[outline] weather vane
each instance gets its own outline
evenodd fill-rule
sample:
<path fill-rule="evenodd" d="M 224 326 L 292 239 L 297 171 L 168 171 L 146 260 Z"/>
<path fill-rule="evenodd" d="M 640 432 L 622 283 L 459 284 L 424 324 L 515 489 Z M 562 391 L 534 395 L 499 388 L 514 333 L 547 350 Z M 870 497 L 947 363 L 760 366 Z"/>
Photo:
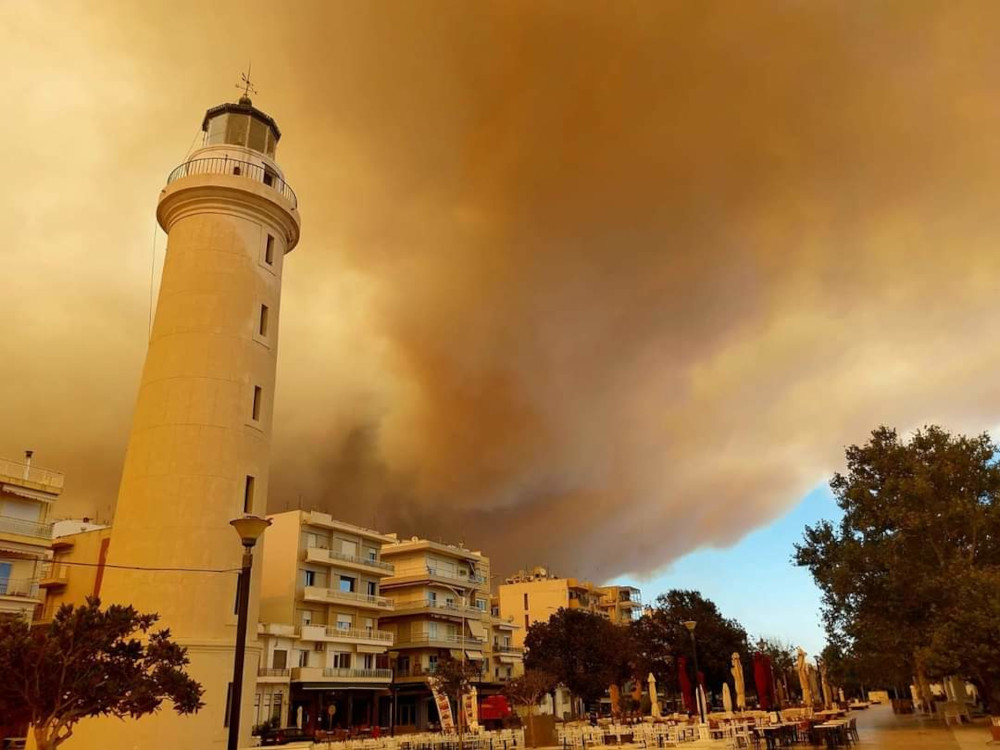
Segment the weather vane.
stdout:
<path fill-rule="evenodd" d="M 246 73 L 241 73 L 241 83 L 236 84 L 236 88 L 243 90 L 243 98 L 249 100 L 251 92 L 255 95 L 259 92 L 253 87 L 250 76 L 252 63 L 252 61 L 248 63 L 248 68 Z"/>

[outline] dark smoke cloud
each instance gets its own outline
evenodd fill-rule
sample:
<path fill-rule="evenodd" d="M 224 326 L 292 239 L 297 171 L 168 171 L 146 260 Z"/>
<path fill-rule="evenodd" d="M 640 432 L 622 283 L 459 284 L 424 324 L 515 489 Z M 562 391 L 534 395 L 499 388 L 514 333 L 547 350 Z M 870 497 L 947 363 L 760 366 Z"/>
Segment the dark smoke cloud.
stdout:
<path fill-rule="evenodd" d="M 286 266 L 270 507 L 322 507 L 347 520 L 470 543 L 488 552 L 501 570 L 539 562 L 581 576 L 648 572 L 701 545 L 726 545 L 780 513 L 837 466 L 842 448 L 882 420 L 907 429 L 929 420 L 977 431 L 1000 422 L 996 385 L 1000 227 L 997 222 L 1000 53 L 993 39 L 1000 9 L 995 3 L 466 3 L 377 3 L 4 6 L 0 51 L 9 115 L 0 127 L 5 142 L 17 141 L 0 221 L 9 257 L 2 443 L 6 454 L 30 445 L 70 473 L 67 504 L 89 512 L 112 503 L 145 342 L 152 206 L 165 173 L 181 159 L 205 107 L 232 96 L 228 82 L 250 56 L 262 91 L 256 102 L 276 116 L 285 134 L 278 156 L 303 203 L 303 241 Z"/>

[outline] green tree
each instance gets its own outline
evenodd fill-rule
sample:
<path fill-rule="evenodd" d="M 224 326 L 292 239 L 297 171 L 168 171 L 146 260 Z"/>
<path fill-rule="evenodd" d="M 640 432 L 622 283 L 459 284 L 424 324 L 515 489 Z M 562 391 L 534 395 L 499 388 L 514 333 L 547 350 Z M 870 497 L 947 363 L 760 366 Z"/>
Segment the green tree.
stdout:
<path fill-rule="evenodd" d="M 655 607 L 641 618 L 648 621 L 641 627 L 650 633 L 647 643 L 653 644 L 656 649 L 663 649 L 661 660 L 669 659 L 672 664 L 679 657 L 686 657 L 693 668 L 691 636 L 683 623 L 687 621 L 697 622 L 695 630 L 699 668 L 704 674 L 709 690 L 720 690 L 723 682 L 731 680 L 731 654 L 737 652 L 743 659 L 749 653 L 746 630 L 738 621 L 723 616 L 716 604 L 696 591 L 675 589 L 658 596 Z M 664 673 L 668 684 L 676 684 L 676 676 Z M 666 668 L 666 661 L 661 661 L 661 668 Z M 744 661 L 745 674 L 751 675 L 746 666 Z M 655 670 L 654 676 L 660 677 Z"/>
<path fill-rule="evenodd" d="M 975 584 L 992 578 L 1000 565 L 1000 473 L 994 444 L 988 435 L 955 436 L 933 425 L 917 432 L 905 443 L 892 428 L 879 427 L 867 444 L 846 449 L 847 473 L 835 475 L 830 484 L 843 516 L 839 523 L 822 522 L 805 530 L 804 543 L 796 545 L 795 562 L 809 569 L 823 594 L 823 617 L 830 645 L 853 657 L 859 679 L 872 684 L 903 686 L 916 674 L 920 683 L 946 662 L 961 675 L 976 680 L 988 679 L 971 661 L 940 653 L 941 644 L 949 642 L 954 623 L 968 611 L 989 613 L 989 599 L 975 595 Z M 978 685 L 996 711 L 1000 709 L 1000 689 L 983 682 Z M 1000 651 L 992 651 L 994 661 L 1000 661 Z"/>
<path fill-rule="evenodd" d="M 628 629 L 613 624 L 599 615 L 582 610 L 561 608 L 546 622 L 538 622 L 529 627 L 525 641 L 526 650 L 525 663 L 526 669 L 537 669 L 551 674 L 572 693 L 587 702 L 598 700 L 612 684 L 618 685 L 631 675 Z"/>
<path fill-rule="evenodd" d="M 107 716 L 136 719 L 158 710 L 164 700 L 170 700 L 176 713 L 189 714 L 201 709 L 202 687 L 186 674 L 187 650 L 171 641 L 169 630 L 152 630 L 159 617 L 155 614 L 141 614 L 129 606 L 113 605 L 101 611 L 99 599 L 90 598 L 84 606 L 62 606 L 49 626 L 32 628 L 20 619 L 0 621 L 0 715 L 15 723 L 30 723 L 38 750 L 53 750 L 72 736 L 75 725 L 86 717 Z"/>
<path fill-rule="evenodd" d="M 468 692 L 474 682 L 481 678 L 480 669 L 474 664 L 468 661 L 454 659 L 449 657 L 440 660 L 433 674 L 430 678 L 437 690 L 446 696 L 455 708 L 455 716 L 459 736 L 462 737 L 465 719 L 462 703 L 462 696 Z"/>

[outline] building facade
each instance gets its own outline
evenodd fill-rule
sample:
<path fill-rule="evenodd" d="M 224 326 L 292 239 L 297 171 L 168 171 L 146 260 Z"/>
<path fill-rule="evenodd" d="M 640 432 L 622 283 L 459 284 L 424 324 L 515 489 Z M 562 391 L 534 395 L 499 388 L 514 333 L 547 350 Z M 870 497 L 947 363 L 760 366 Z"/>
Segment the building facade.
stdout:
<path fill-rule="evenodd" d="M 145 612 L 157 612 L 177 642 L 187 648 L 190 675 L 204 687 L 204 707 L 196 714 L 182 717 L 167 709 L 139 720 L 91 719 L 80 723 L 69 745 L 73 748 L 214 748 L 226 745 L 237 625 L 236 598 L 242 548 L 229 521 L 244 514 L 264 515 L 267 493 L 283 260 L 299 241 L 300 221 L 297 200 L 274 157 L 280 132 L 274 120 L 245 98 L 209 109 L 203 118 L 204 144 L 170 174 L 158 200 L 156 217 L 167 236 L 167 248 L 153 326 L 141 378 L 116 507 L 101 590 L 105 603 L 128 603 Z M 259 644 L 250 632 L 241 706 L 252 706 Z M 250 586 L 250 622 L 257 622 L 259 572 Z M 240 746 L 250 742 L 250 710 L 241 711 Z"/>
<path fill-rule="evenodd" d="M 40 623 L 49 623 L 62 604 L 81 605 L 91 596 L 100 597 L 111 534 L 110 527 L 95 525 L 91 530 L 59 535 L 52 540 L 52 557 L 40 585 L 44 590 L 44 601 L 37 619 Z M 56 528 L 69 529 L 92 525 L 78 522 L 57 522 Z"/>
<path fill-rule="evenodd" d="M 270 516 L 272 523 L 264 538 L 259 636 L 262 644 L 255 699 L 254 724 L 274 719 L 283 725 L 298 724 L 309 730 L 337 731 L 390 723 L 390 671 L 388 652 L 393 645 L 393 634 L 381 628 L 381 620 L 393 610 L 392 600 L 382 595 L 382 582 L 394 573 L 391 565 L 382 559 L 382 546 L 395 541 L 395 537 L 333 519 L 326 513 L 296 510 Z"/>
<path fill-rule="evenodd" d="M 63 491 L 64 474 L 32 465 L 32 453 L 28 451 L 23 461 L 0 460 L 0 618 L 18 618 L 31 621 L 44 597 L 44 578 L 50 567 L 46 561 L 49 555 L 52 535 L 51 507 Z"/>
<path fill-rule="evenodd" d="M 511 643 L 503 654 L 508 661 L 500 664 L 494 656 L 494 641 L 510 644 L 510 623 L 494 622 L 490 606 L 490 561 L 481 552 L 415 537 L 409 540 L 387 543 L 382 550 L 383 559 L 394 566 L 394 574 L 383 581 L 383 591 L 393 602 L 393 611 L 383 618 L 384 627 L 393 633 L 395 644 L 393 649 L 395 724 L 398 731 L 422 730 L 439 722 L 427 680 L 442 660 L 449 658 L 471 662 L 478 670 L 480 678 L 476 686 L 481 697 L 498 691 L 517 653 Z"/>

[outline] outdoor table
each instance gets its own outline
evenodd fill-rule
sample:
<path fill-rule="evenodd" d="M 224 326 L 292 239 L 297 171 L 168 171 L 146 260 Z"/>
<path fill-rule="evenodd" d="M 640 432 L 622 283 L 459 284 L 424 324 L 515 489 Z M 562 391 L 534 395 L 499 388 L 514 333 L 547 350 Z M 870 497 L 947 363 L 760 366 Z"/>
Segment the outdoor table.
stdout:
<path fill-rule="evenodd" d="M 755 727 L 755 731 L 764 738 L 768 750 L 772 750 L 780 745 L 786 745 L 794 743 L 797 739 L 797 724 L 792 722 L 782 722 L 777 724 L 759 725 Z"/>
<path fill-rule="evenodd" d="M 848 725 L 848 721 L 830 721 L 825 723 L 817 724 L 814 727 L 815 730 L 820 730 L 827 748 L 836 748 L 843 739 L 843 744 L 847 745 L 846 729 Z"/>

